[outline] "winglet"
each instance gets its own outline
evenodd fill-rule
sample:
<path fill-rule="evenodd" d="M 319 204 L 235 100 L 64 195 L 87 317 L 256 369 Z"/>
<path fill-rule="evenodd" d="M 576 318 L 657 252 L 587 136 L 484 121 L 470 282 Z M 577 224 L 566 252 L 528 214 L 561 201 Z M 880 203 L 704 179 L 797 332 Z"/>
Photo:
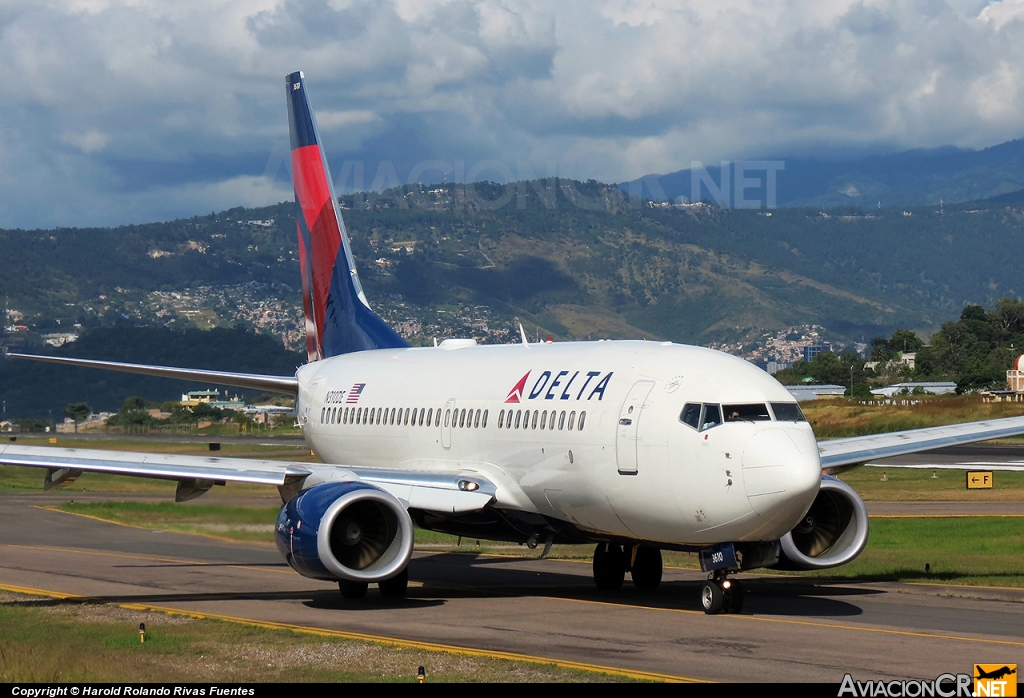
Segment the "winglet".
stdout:
<path fill-rule="evenodd" d="M 360 283 L 347 234 L 338 204 L 302 73 L 296 72 L 286 76 L 286 91 L 289 117 L 293 180 L 297 207 L 296 217 L 307 341 L 307 354 L 309 361 L 351 352 L 373 349 L 407 347 L 408 343 L 371 310 Z"/>
<path fill-rule="evenodd" d="M 523 346 L 528 346 L 528 342 L 524 327 L 520 321 L 519 326 Z"/>

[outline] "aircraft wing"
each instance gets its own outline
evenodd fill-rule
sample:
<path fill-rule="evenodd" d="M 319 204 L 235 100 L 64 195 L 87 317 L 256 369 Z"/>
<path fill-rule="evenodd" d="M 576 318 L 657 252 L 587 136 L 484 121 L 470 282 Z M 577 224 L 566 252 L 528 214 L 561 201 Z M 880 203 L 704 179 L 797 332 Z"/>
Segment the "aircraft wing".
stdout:
<path fill-rule="evenodd" d="M 926 451 L 938 448 L 1024 434 L 1024 417 L 1007 418 L 855 437 L 837 439 L 818 442 L 822 470 L 831 474 L 836 474 L 852 469 L 869 461 Z M 1024 463 L 1019 465 L 1005 464 L 1000 470 L 1024 470 Z M 986 468 L 995 469 L 995 467 L 985 463 Z M 929 468 L 944 467 L 929 464 Z M 960 469 L 968 467 L 946 465 Z"/>
<path fill-rule="evenodd" d="M 173 480 L 178 480 L 177 501 L 185 501 L 199 496 L 218 483 L 241 482 L 278 486 L 283 500 L 290 499 L 310 476 L 327 481 L 361 481 L 377 486 L 398 498 L 406 507 L 441 513 L 459 513 L 482 509 L 493 501 L 497 488 L 485 477 L 475 474 L 458 474 L 423 471 L 404 471 L 328 464 L 168 454 L 6 445 L 0 445 L 0 464 L 47 468 L 44 489 L 51 489 L 71 482 L 84 472 L 98 472 Z"/>
<path fill-rule="evenodd" d="M 93 368 L 160 377 L 188 380 L 202 380 L 217 384 L 247 389 L 262 390 L 290 395 L 298 395 L 298 385 L 295 377 L 287 377 L 208 370 L 136 364 L 119 362 L 14 353 L 6 353 L 7 357 L 82 367 Z"/>

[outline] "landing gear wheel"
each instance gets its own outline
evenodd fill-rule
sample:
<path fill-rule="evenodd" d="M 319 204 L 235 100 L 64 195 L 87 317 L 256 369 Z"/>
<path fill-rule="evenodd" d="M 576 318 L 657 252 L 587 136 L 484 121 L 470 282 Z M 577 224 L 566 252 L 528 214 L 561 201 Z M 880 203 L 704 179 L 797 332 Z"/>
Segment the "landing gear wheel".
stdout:
<path fill-rule="evenodd" d="M 701 592 L 701 600 L 704 612 L 709 615 L 714 615 L 722 612 L 724 603 L 724 593 L 722 589 L 715 580 L 709 580 L 704 583 Z"/>
<path fill-rule="evenodd" d="M 408 568 L 405 568 L 397 575 L 388 579 L 378 582 L 379 591 L 384 598 L 400 598 L 405 596 L 408 584 Z"/>
<path fill-rule="evenodd" d="M 597 545 L 593 560 L 593 573 L 595 584 L 600 590 L 613 591 L 620 589 L 624 581 L 626 565 L 625 556 L 620 546 L 613 544 L 603 543 Z"/>
<path fill-rule="evenodd" d="M 631 571 L 631 577 L 636 588 L 640 590 L 649 591 L 656 589 L 660 584 L 663 571 L 662 557 L 660 549 L 648 546 L 639 546 L 636 550 Z"/>
<path fill-rule="evenodd" d="M 734 614 L 742 612 L 744 596 L 743 589 L 739 582 L 731 581 L 729 588 L 724 590 L 723 607 L 726 613 Z"/>
<path fill-rule="evenodd" d="M 342 597 L 346 599 L 356 599 L 365 597 L 368 587 L 368 583 L 348 580 L 340 580 L 338 583 Z"/>

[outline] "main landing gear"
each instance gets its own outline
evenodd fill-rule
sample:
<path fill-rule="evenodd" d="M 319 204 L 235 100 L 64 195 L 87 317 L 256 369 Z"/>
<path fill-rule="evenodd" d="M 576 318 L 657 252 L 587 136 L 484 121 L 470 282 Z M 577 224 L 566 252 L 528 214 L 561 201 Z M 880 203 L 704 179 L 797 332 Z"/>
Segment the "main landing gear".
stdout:
<path fill-rule="evenodd" d="M 723 613 L 740 613 L 743 606 L 743 589 L 739 582 L 729 579 L 724 571 L 716 571 L 704 584 L 701 590 L 701 601 L 704 612 L 709 615 Z"/>
<path fill-rule="evenodd" d="M 595 583 L 598 588 L 605 591 L 614 591 L 620 589 L 624 581 L 626 570 L 630 572 L 635 588 L 647 591 L 656 589 L 660 585 L 663 569 L 661 551 L 657 548 L 641 545 L 628 546 L 625 552 L 620 545 L 609 543 L 601 543 L 596 546 L 593 561 L 593 574 Z"/>
<path fill-rule="evenodd" d="M 408 585 L 408 568 L 404 568 L 397 576 L 377 582 L 380 593 L 385 598 L 401 598 L 405 596 Z M 368 583 L 341 579 L 338 583 L 340 592 L 344 599 L 356 599 L 365 597 L 368 589 Z"/>

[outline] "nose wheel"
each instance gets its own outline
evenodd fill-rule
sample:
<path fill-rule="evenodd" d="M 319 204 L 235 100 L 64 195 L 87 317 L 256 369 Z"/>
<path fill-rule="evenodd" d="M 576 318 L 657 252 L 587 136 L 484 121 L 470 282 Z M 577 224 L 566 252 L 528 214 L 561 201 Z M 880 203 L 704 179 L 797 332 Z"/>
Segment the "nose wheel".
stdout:
<path fill-rule="evenodd" d="M 713 615 L 721 613 L 741 613 L 743 606 L 743 589 L 739 582 L 730 579 L 724 574 L 716 574 L 705 582 L 701 590 L 701 602 L 704 612 L 709 615 Z"/>

